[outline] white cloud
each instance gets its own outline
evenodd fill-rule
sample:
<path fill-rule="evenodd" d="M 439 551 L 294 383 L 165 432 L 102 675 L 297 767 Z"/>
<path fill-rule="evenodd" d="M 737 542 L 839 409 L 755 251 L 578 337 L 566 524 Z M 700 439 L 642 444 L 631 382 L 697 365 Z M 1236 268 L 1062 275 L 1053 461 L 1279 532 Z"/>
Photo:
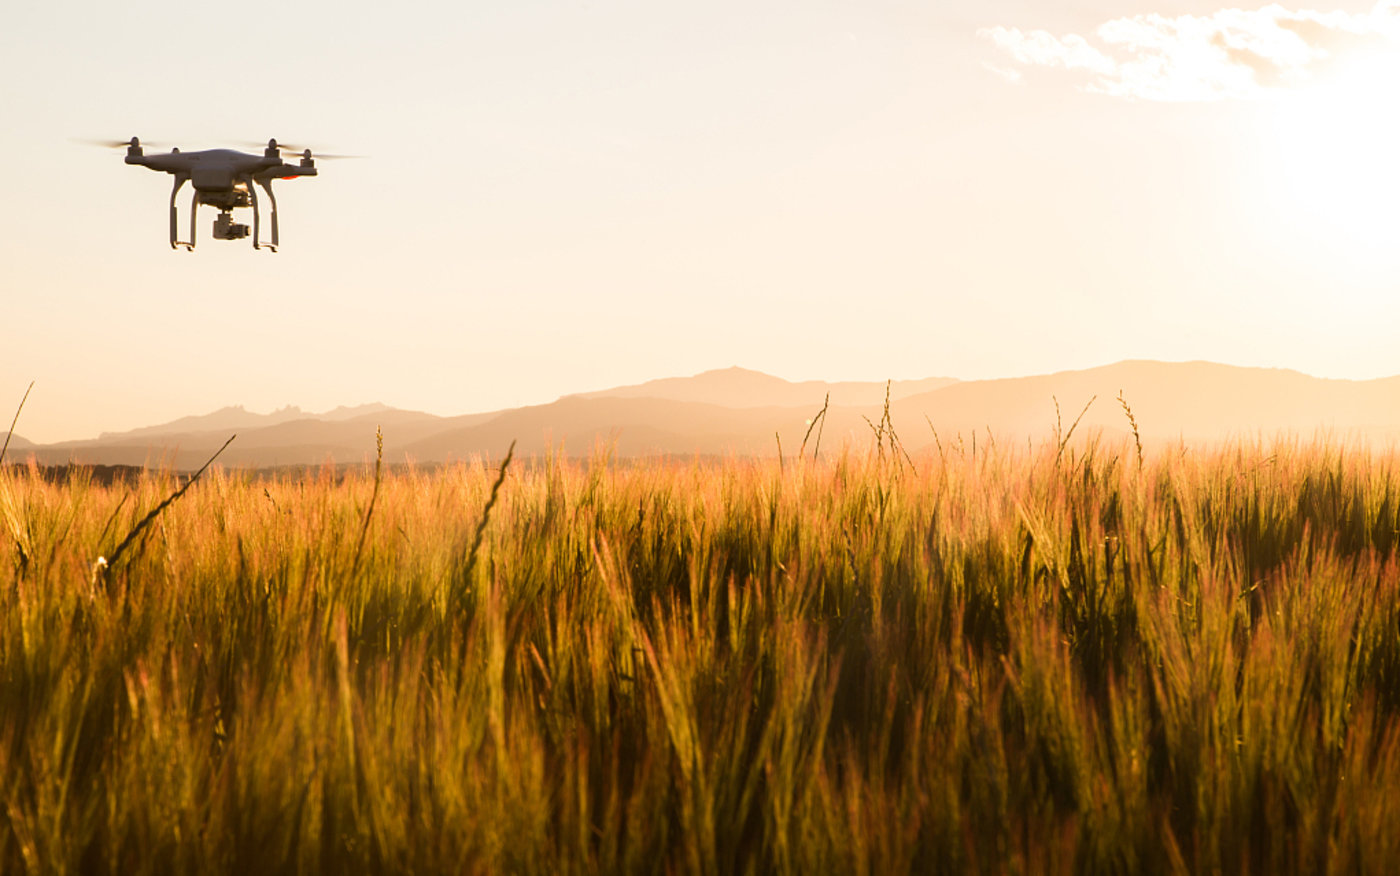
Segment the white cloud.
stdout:
<path fill-rule="evenodd" d="M 1090 38 L 1074 34 L 1059 36 L 1043 31 L 997 26 L 978 31 L 1022 67 L 1048 67 L 1088 73 L 1087 90 L 1120 97 L 1164 101 L 1192 101 L 1254 98 L 1274 89 L 1303 82 L 1335 57 L 1360 44 L 1384 44 L 1393 52 L 1400 44 L 1400 0 L 1381 0 L 1371 12 L 1358 14 L 1287 9 L 1275 3 L 1257 10 L 1223 9 L 1208 16 L 1167 16 L 1151 14 L 1111 20 L 1099 26 Z"/>
<path fill-rule="evenodd" d="M 1023 73 L 1017 69 L 987 62 L 984 62 L 983 67 L 994 74 L 1013 84 L 1023 81 Z"/>
<path fill-rule="evenodd" d="M 989 38 L 1021 64 L 1029 66 L 1054 66 L 1092 71 L 1101 75 L 1112 75 L 1116 66 L 1113 60 L 1092 46 L 1083 38 L 1073 34 L 1063 37 L 1057 37 L 1043 30 L 1024 32 L 1015 28 L 994 27 L 980 32 Z"/>

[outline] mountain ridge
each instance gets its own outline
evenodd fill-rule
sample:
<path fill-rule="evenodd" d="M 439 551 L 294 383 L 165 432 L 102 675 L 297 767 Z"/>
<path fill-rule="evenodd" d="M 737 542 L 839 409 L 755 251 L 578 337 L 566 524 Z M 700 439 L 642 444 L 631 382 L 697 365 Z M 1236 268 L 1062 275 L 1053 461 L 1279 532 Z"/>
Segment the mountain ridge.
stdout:
<path fill-rule="evenodd" d="M 0 434 L 0 446 L 5 446 L 8 442 L 8 447 L 7 452 L 33 448 L 37 446 L 34 442 L 30 441 L 19 434 L 7 431 Z"/>
<path fill-rule="evenodd" d="M 164 423 L 118 432 L 101 432 L 96 439 L 85 439 L 89 441 L 108 441 L 146 435 L 177 434 L 240 429 L 260 428 L 300 419 L 339 421 L 390 410 L 389 406 L 377 402 L 354 406 L 341 406 L 321 414 L 304 411 L 299 406 L 289 405 L 266 414 L 259 414 L 247 411 L 242 405 L 229 405 L 206 414 L 186 416 Z"/>
<path fill-rule="evenodd" d="M 707 403 L 739 408 L 806 404 L 815 398 L 818 403 L 830 392 L 832 404 L 845 405 L 881 404 L 888 390 L 892 400 L 933 390 L 959 382 L 956 378 L 936 377 L 912 380 L 870 381 L 790 381 L 762 372 L 735 366 L 727 368 L 710 370 L 688 377 L 659 378 L 642 383 L 571 395 L 562 398 L 663 398 Z"/>
<path fill-rule="evenodd" d="M 291 405 L 263 415 L 235 406 L 94 439 L 40 445 L 17 439 L 10 447 L 45 463 L 161 465 L 182 469 L 198 467 L 236 430 L 238 438 L 220 459 L 230 467 L 255 467 L 364 462 L 374 458 L 376 428 L 383 430 L 385 460 L 433 464 L 483 455 L 498 456 L 515 440 L 518 454 L 561 452 L 584 457 L 603 443 L 615 456 L 770 456 L 796 453 L 829 392 L 831 403 L 821 428 L 823 448 L 870 442 L 872 425 L 883 416 L 887 387 L 891 419 L 910 452 L 929 450 L 972 431 L 998 439 L 1031 440 L 1068 429 L 1082 411 L 1079 434 L 1127 435 L 1130 426 L 1123 405 L 1130 406 L 1144 442 L 1213 441 L 1234 437 L 1329 434 L 1389 442 L 1400 440 L 1400 376 L 1358 380 L 1313 377 L 1292 369 L 1237 366 L 1201 361 L 1128 360 L 1092 368 L 987 380 L 926 379 L 888 382 L 792 381 L 737 367 L 566 396 L 545 404 L 446 417 L 374 403 L 313 414 Z"/>

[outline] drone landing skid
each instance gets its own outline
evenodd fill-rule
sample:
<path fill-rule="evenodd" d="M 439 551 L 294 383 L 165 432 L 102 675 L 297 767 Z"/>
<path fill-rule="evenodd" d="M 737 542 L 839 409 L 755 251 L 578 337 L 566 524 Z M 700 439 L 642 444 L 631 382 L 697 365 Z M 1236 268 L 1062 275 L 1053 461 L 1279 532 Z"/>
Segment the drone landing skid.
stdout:
<path fill-rule="evenodd" d="M 267 249 L 273 252 L 277 252 L 278 238 L 277 203 L 269 181 L 255 178 L 255 182 L 262 186 L 268 197 L 269 205 L 271 232 L 271 243 L 260 243 L 260 211 L 256 191 L 256 186 L 249 184 L 248 189 L 253 209 L 253 249 Z"/>
<path fill-rule="evenodd" d="M 178 193 L 189 179 L 188 175 L 177 173 L 170 197 L 169 241 L 173 250 L 182 247 L 191 252 L 196 247 L 198 207 L 204 202 L 219 208 L 220 214 L 214 224 L 215 239 L 235 240 L 248 236 L 248 227 L 232 221 L 231 210 L 240 207 L 251 207 L 253 211 L 252 244 L 255 250 L 277 251 L 278 231 L 276 199 L 268 181 L 256 180 L 257 184 L 262 186 L 268 197 L 270 213 L 271 241 L 265 243 L 261 238 L 261 212 L 253 180 L 244 180 L 244 187 L 235 190 L 232 198 L 225 193 L 218 193 L 208 196 L 196 189 L 191 196 L 189 238 L 185 241 L 178 240 Z"/>
<path fill-rule="evenodd" d="M 189 251 L 194 250 L 196 235 L 195 219 L 198 203 L 198 192 L 196 191 L 192 199 L 190 233 L 188 241 L 178 241 L 178 211 L 176 200 L 179 191 L 189 178 L 183 175 L 177 175 L 171 193 L 169 209 L 169 238 L 172 249 L 177 249 L 182 245 Z"/>

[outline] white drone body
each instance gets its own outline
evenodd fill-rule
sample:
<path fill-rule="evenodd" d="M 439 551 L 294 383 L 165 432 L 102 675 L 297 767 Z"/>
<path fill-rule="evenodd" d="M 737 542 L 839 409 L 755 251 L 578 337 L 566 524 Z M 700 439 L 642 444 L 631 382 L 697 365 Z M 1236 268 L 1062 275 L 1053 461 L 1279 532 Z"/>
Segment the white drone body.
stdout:
<path fill-rule="evenodd" d="M 194 250 L 196 238 L 196 219 L 198 207 L 203 204 L 215 207 L 220 211 L 213 224 L 214 239 L 235 240 L 250 236 L 249 225 L 234 222 L 231 210 L 250 207 L 254 213 L 251 234 L 254 249 L 265 249 L 275 252 L 278 245 L 278 229 L 276 199 L 271 187 L 272 180 L 318 175 L 310 149 L 305 149 L 298 164 L 283 162 L 277 140 L 269 140 L 262 155 L 224 149 L 184 152 L 174 148 L 168 153 L 145 155 L 138 137 L 127 142 L 126 163 L 173 174 L 174 183 L 170 198 L 169 242 L 172 248 Z M 193 186 L 188 240 L 178 240 L 177 194 L 187 181 Z M 270 212 L 270 242 L 261 238 L 261 210 L 255 186 L 261 186 L 266 194 Z"/>

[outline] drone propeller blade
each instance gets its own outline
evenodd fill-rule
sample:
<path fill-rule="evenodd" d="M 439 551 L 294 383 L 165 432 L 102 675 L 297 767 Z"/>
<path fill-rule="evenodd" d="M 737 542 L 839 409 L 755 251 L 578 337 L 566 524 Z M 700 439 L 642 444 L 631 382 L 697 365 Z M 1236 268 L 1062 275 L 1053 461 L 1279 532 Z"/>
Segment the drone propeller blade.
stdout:
<path fill-rule="evenodd" d="M 288 143 L 278 140 L 274 140 L 277 149 L 287 153 L 303 154 L 310 149 L 313 159 L 350 159 L 365 157 L 358 155 L 322 153 L 314 148 L 299 144 Z M 264 142 L 254 143 L 250 141 L 243 141 L 248 147 L 266 148 L 268 144 Z"/>
<path fill-rule="evenodd" d="M 107 148 L 125 148 L 132 145 L 132 140 L 137 138 L 130 138 L 122 140 L 118 140 L 87 138 L 71 138 L 73 142 L 86 145 L 97 146 Z M 145 146 L 149 146 L 153 144 L 143 143 L 139 144 Z"/>
<path fill-rule="evenodd" d="M 89 138 L 70 138 L 70 141 L 79 144 L 104 148 L 124 149 L 134 145 L 148 149 L 164 150 L 171 147 L 163 142 L 153 142 L 133 137 L 124 140 Z"/>

